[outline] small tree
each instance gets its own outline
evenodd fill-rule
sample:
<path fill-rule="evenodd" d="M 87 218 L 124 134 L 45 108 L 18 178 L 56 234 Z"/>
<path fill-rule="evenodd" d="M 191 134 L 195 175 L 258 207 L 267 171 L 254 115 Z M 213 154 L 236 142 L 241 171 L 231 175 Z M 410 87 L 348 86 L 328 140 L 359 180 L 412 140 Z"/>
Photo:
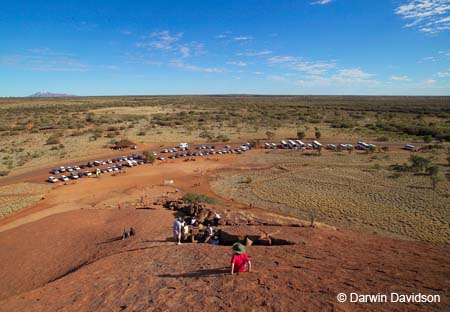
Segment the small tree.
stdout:
<path fill-rule="evenodd" d="M 352 145 L 350 146 L 348 146 L 347 149 L 349 154 L 351 154 L 353 152 L 354 148 Z"/>
<path fill-rule="evenodd" d="M 423 137 L 423 141 L 426 143 L 430 143 L 434 140 L 433 139 L 431 135 L 427 135 Z"/>
<path fill-rule="evenodd" d="M 428 167 L 431 162 L 431 159 L 415 155 L 411 155 L 409 161 L 410 159 L 411 165 L 411 169 L 416 170 L 414 171 L 424 172 Z"/>
<path fill-rule="evenodd" d="M 144 151 L 143 154 L 149 161 L 151 163 L 153 163 L 155 161 L 156 157 L 149 151 Z"/>
<path fill-rule="evenodd" d="M 435 190 L 437 186 L 438 182 L 442 181 L 441 180 L 439 173 L 440 175 L 440 168 L 437 166 L 431 166 L 427 168 L 427 171 L 430 177 L 432 189 Z"/>
<path fill-rule="evenodd" d="M 273 140 L 275 136 L 275 133 L 270 131 L 266 131 L 266 132 L 265 134 L 268 140 Z"/>
<path fill-rule="evenodd" d="M 306 135 L 304 131 L 299 130 L 298 132 L 297 130 L 297 138 L 301 140 L 302 140 L 304 139 Z"/>
<path fill-rule="evenodd" d="M 315 137 L 316 139 L 320 139 L 321 137 L 321 133 L 319 129 L 318 128 L 315 132 Z"/>

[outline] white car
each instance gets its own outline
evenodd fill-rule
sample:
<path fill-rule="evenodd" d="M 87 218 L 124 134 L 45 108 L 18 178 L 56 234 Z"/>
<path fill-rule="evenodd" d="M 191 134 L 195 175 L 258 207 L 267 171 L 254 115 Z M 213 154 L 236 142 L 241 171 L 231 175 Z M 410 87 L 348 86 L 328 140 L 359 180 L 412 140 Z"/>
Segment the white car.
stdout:
<path fill-rule="evenodd" d="M 76 173 L 72 173 L 70 176 L 71 179 L 75 179 L 74 180 L 79 178 L 79 177 Z"/>
<path fill-rule="evenodd" d="M 79 166 L 74 166 L 73 169 L 77 171 L 81 169 Z"/>
<path fill-rule="evenodd" d="M 72 172 L 73 170 L 73 168 L 69 166 L 67 166 L 66 171 L 68 172 Z"/>
<path fill-rule="evenodd" d="M 61 166 L 59 170 L 61 172 L 65 172 L 66 170 L 64 166 Z"/>
<path fill-rule="evenodd" d="M 93 174 L 89 171 L 85 171 L 85 175 L 87 176 L 91 176 Z"/>
<path fill-rule="evenodd" d="M 64 175 L 63 174 L 60 178 L 61 181 L 65 181 L 64 182 L 69 180 L 70 179 L 66 176 Z"/>
<path fill-rule="evenodd" d="M 113 166 L 112 169 L 114 171 L 118 171 L 119 169 L 115 166 Z"/>
<path fill-rule="evenodd" d="M 109 172 L 112 172 L 114 170 L 110 167 L 108 167 L 105 169 Z"/>
<path fill-rule="evenodd" d="M 58 181 L 58 179 L 52 176 L 50 176 L 47 181 L 53 183 L 59 182 Z"/>

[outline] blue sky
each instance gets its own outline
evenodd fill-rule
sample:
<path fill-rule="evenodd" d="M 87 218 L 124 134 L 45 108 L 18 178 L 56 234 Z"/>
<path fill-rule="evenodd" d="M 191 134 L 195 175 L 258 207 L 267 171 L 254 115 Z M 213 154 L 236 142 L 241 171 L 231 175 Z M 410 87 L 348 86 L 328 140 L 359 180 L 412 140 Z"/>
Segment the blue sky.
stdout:
<path fill-rule="evenodd" d="M 0 96 L 26 96 L 38 91 L 45 91 L 83 95 L 207 94 L 230 93 L 275 94 L 333 94 L 450 95 L 450 0 L 294 0 L 170 1 L 10 1 L 3 3 L 0 15 Z"/>

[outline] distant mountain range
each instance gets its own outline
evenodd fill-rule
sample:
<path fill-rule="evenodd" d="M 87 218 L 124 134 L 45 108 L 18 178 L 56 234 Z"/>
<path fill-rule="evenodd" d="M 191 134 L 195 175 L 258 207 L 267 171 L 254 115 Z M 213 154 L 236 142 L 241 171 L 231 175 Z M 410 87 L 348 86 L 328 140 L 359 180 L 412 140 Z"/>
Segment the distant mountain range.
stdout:
<path fill-rule="evenodd" d="M 73 95 L 61 93 L 60 93 L 42 92 L 37 92 L 33 94 L 28 97 L 74 97 L 77 95 Z"/>

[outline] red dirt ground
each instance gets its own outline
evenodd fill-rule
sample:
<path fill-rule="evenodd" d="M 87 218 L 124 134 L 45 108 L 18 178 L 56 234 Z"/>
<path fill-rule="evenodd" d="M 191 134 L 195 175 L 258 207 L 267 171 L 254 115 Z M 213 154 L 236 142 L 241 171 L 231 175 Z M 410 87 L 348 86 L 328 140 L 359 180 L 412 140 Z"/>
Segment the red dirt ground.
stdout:
<path fill-rule="evenodd" d="M 185 244 L 178 246 L 170 239 L 173 212 L 156 205 L 150 209 L 137 209 L 131 204 L 143 197 L 150 202 L 175 188 L 159 186 L 163 179 L 173 179 L 182 193 L 193 192 L 213 195 L 206 180 L 210 173 L 233 165 L 237 155 L 224 155 L 217 162 L 200 159 L 194 162 L 172 161 L 158 165 L 147 165 L 130 169 L 124 174 L 114 177 L 105 175 L 100 178 L 81 179 L 74 184 L 56 187 L 39 203 L 0 221 L 0 301 L 1 311 L 177 311 L 181 310 L 270 311 L 450 311 L 450 246 L 399 240 L 324 226 L 297 228 L 293 239 L 298 244 L 281 246 L 252 246 L 246 248 L 254 267 L 254 272 L 230 276 L 229 271 L 230 247 L 199 244 Z M 441 295 L 441 302 L 436 304 L 375 303 L 339 303 L 335 297 L 340 292 L 361 294 L 416 293 Z M 255 208 L 245 210 L 246 215 L 283 223 L 284 219 Z M 222 199 L 222 204 L 216 208 L 224 214 L 240 213 L 240 205 Z M 115 240 L 126 227 L 136 228 L 137 235 L 127 240 Z M 43 174 L 34 176 L 31 180 L 42 181 Z"/>

